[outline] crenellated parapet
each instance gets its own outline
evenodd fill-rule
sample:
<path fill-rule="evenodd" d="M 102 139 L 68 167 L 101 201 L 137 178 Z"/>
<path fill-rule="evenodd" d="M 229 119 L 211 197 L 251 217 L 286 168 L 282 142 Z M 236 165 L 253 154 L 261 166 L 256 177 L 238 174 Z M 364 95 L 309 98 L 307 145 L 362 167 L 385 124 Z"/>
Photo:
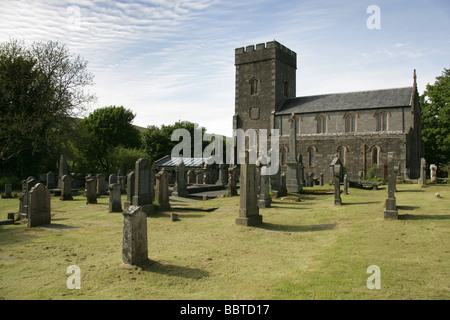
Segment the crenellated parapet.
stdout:
<path fill-rule="evenodd" d="M 242 47 L 235 49 L 235 65 L 251 63 L 258 61 L 271 60 L 277 59 L 287 64 L 292 67 L 297 68 L 297 54 L 293 51 L 276 41 L 272 41 L 270 42 L 264 43 Z"/>

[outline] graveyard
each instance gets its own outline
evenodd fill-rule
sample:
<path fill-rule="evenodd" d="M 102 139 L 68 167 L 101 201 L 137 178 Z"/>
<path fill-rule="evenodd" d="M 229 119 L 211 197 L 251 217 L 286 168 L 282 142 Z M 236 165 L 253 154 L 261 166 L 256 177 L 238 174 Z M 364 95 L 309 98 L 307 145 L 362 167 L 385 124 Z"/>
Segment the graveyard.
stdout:
<path fill-rule="evenodd" d="M 30 228 L 25 219 L 0 227 L 0 298 L 10 300 L 89 300 L 93 299 L 146 300 L 206 300 L 265 299 L 269 300 L 358 299 L 450 299 L 450 185 L 424 184 L 397 184 L 395 194 L 398 219 L 385 219 L 386 199 L 393 196 L 387 185 L 381 185 L 376 190 L 349 187 L 346 194 L 341 185 L 340 192 L 341 204 L 335 205 L 334 185 L 304 187 L 300 193 L 289 193 L 286 197 L 272 198 L 270 206 L 260 206 L 259 211 L 262 223 L 253 226 L 239 225 L 236 220 L 240 217 L 240 187 L 236 196 L 218 196 L 205 199 L 170 195 L 170 208 L 153 208 L 145 215 L 146 225 L 148 258 L 138 263 L 125 264 L 123 258 L 124 228 L 127 194 L 120 194 L 122 210 L 110 210 L 110 195 L 101 195 L 91 202 L 81 190 L 69 200 L 61 200 L 61 196 L 51 195 L 51 223 Z M 3 220 L 9 212 L 17 212 L 19 202 L 17 198 L 5 198 L 0 200 L 0 214 Z M 80 289 L 69 289 L 67 267 L 77 265 L 81 272 Z M 368 289 L 367 282 L 371 274 L 366 271 L 373 264 L 380 268 L 381 289 Z M 129 205 L 138 204 L 139 199 L 132 199 Z M 157 176 L 156 185 L 160 184 L 161 176 Z M 172 219 L 174 213 L 178 219 Z"/>

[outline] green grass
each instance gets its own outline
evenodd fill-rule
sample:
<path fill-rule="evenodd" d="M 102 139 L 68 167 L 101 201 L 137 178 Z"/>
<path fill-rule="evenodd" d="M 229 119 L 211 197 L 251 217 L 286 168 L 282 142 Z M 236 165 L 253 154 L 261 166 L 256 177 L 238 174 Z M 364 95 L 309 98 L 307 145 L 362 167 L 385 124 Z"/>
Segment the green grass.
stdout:
<path fill-rule="evenodd" d="M 61 201 L 56 197 L 52 199 L 52 228 L 27 228 L 26 224 L 0 226 L 0 298 L 9 299 L 202 299 L 284 299 L 450 299 L 450 186 L 419 186 L 401 184 L 396 195 L 400 218 L 394 221 L 384 220 L 383 213 L 387 190 L 363 190 L 350 188 L 350 195 L 342 195 L 343 206 L 335 207 L 332 194 L 302 194 L 300 202 L 277 199 L 271 208 L 259 210 L 265 224 L 259 227 L 245 227 L 234 224 L 239 208 L 239 197 L 217 199 L 196 203 L 191 206 L 219 207 L 214 211 L 177 211 L 181 221 L 171 222 L 170 212 L 160 213 L 148 217 L 148 246 L 150 263 L 140 266 L 124 267 L 121 260 L 123 217 L 121 213 L 108 213 L 108 197 L 101 197 L 98 205 L 86 205 L 83 196 L 77 196 L 74 201 Z M 365 272 L 371 264 L 381 268 L 381 290 L 369 290 L 365 284 L 369 275 Z M 68 290 L 66 284 L 68 277 L 66 270 L 72 264 L 81 268 L 81 290 Z M 19 199 L 0 199 L 0 219 L 6 219 L 6 213 L 18 211 Z M 434 197 L 436 192 L 441 193 L 441 198 Z"/>

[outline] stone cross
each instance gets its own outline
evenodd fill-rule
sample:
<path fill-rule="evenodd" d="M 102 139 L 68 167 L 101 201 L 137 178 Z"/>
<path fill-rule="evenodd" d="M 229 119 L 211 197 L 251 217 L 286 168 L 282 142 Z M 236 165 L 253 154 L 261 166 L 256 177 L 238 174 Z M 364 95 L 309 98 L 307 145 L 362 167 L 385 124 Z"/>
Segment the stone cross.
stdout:
<path fill-rule="evenodd" d="M 121 185 L 117 183 L 111 186 L 109 194 L 109 212 L 122 212 L 121 192 Z"/>
<path fill-rule="evenodd" d="M 156 179 L 155 195 L 155 199 L 158 203 L 158 209 L 161 211 L 165 211 L 169 209 L 170 209 L 169 194 L 169 175 L 164 169 L 155 175 Z"/>
<path fill-rule="evenodd" d="M 90 178 L 88 179 L 86 179 L 85 185 L 87 201 L 86 200 L 86 204 L 97 204 L 97 197 L 96 182 L 94 179 Z"/>
<path fill-rule="evenodd" d="M 147 216 L 140 206 L 136 206 L 132 205 L 123 212 L 124 219 L 123 236 L 122 259 L 125 264 L 134 265 L 144 262 L 149 259 L 148 258 L 147 223 Z M 120 184 L 119 189 L 120 191 Z"/>
<path fill-rule="evenodd" d="M 430 175 L 431 183 L 435 183 L 436 182 L 436 178 L 437 166 L 435 164 L 431 164 L 430 167 Z"/>
<path fill-rule="evenodd" d="M 388 157 L 387 155 L 388 161 L 388 197 L 386 200 L 386 208 L 384 212 L 384 219 L 398 219 L 398 211 L 396 205 L 395 191 L 396 187 L 397 171 L 394 165 L 394 152 L 388 152 Z"/>
<path fill-rule="evenodd" d="M 69 175 L 67 174 L 63 176 L 61 180 L 61 194 L 60 199 L 63 200 L 73 200 L 72 191 L 72 177 Z"/>
<path fill-rule="evenodd" d="M 341 197 L 340 194 L 340 179 L 342 172 L 342 164 L 337 155 L 336 154 L 330 165 L 330 169 L 332 173 L 334 186 L 334 204 L 337 205 L 341 205 L 342 203 Z"/>
<path fill-rule="evenodd" d="M 135 194 L 132 202 L 133 206 L 140 206 L 145 213 L 149 214 L 153 213 L 153 192 L 154 187 L 153 182 L 153 173 L 150 160 L 143 158 L 136 161 L 135 170 Z"/>
<path fill-rule="evenodd" d="M 40 183 L 38 183 L 29 191 L 28 198 L 28 219 L 27 223 L 29 228 L 38 227 L 38 226 L 47 225 L 51 223 L 51 208 L 50 193 L 47 187 Z"/>
<path fill-rule="evenodd" d="M 257 202 L 257 182 L 255 178 L 256 176 L 256 165 L 249 162 L 249 150 L 239 151 L 246 154 L 241 155 L 241 159 L 246 159 L 240 166 L 240 201 L 239 218 L 236 219 L 236 224 L 240 225 L 251 226 L 257 225 L 262 223 L 262 217 L 259 213 L 259 208 Z"/>

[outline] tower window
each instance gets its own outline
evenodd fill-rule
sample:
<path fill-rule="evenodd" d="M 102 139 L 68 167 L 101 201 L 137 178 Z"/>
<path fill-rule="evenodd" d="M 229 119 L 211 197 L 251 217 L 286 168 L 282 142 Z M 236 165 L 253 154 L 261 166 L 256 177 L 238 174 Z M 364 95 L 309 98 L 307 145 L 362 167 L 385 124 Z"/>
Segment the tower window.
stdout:
<path fill-rule="evenodd" d="M 255 78 L 252 78 L 250 81 L 250 95 L 257 95 L 259 90 L 259 80 Z"/>

